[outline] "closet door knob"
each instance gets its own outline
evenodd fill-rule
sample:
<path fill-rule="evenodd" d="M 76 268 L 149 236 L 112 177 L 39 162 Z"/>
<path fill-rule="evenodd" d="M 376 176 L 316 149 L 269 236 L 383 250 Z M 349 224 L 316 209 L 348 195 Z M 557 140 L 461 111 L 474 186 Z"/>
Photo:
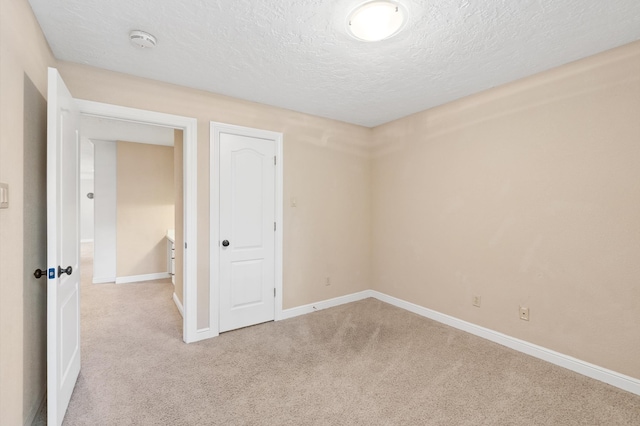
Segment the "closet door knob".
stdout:
<path fill-rule="evenodd" d="M 36 269 L 33 274 L 36 279 L 38 279 L 44 276 L 46 276 L 46 270 Z"/>
<path fill-rule="evenodd" d="M 222 240 L 222 246 L 225 247 L 229 246 L 229 244 L 230 244 L 228 240 L 224 240 L 223 242 Z"/>

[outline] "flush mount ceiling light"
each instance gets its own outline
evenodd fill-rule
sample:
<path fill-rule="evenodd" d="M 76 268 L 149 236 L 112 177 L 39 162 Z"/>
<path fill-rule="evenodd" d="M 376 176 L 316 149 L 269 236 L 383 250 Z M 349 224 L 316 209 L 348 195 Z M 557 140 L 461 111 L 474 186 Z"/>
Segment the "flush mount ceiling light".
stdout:
<path fill-rule="evenodd" d="M 136 46 L 140 48 L 152 48 L 156 46 L 157 40 L 153 35 L 143 31 L 135 30 L 130 33 L 130 39 L 132 43 Z"/>
<path fill-rule="evenodd" d="M 407 13 L 405 8 L 398 3 L 390 1 L 369 1 L 356 8 L 348 17 L 348 30 L 350 34 L 358 40 L 367 41 L 380 41 L 391 37 L 398 33 L 404 26 L 407 20 Z"/>

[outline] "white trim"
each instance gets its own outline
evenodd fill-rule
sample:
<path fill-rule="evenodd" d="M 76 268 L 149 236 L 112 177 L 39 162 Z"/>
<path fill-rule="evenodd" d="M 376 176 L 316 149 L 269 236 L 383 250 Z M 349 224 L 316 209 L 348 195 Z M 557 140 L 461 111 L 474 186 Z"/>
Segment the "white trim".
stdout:
<path fill-rule="evenodd" d="M 31 426 L 34 422 L 36 418 L 40 411 L 44 409 L 46 401 L 46 389 L 44 389 L 38 399 L 38 403 L 31 407 L 30 412 L 26 415 L 24 423 L 25 426 Z"/>
<path fill-rule="evenodd" d="M 175 292 L 174 292 L 172 297 L 175 304 L 181 316 L 184 318 L 184 312 L 182 304 L 179 299 Z"/>
<path fill-rule="evenodd" d="M 456 318 L 403 300 L 375 291 L 371 290 L 372 297 L 384 302 L 472 334 L 540 359 L 619 388 L 640 396 L 640 380 L 572 357 L 498 332 Z"/>
<path fill-rule="evenodd" d="M 277 225 L 275 239 L 275 281 L 276 291 L 274 321 L 282 318 L 283 304 L 283 246 L 284 230 L 283 209 L 284 197 L 283 193 L 284 187 L 284 160 L 283 137 L 282 133 L 274 133 L 278 137 L 275 139 L 276 147 L 276 156 L 277 160 L 276 169 L 275 208 L 275 218 Z"/>
<path fill-rule="evenodd" d="M 197 328 L 197 209 L 197 119 L 193 118 L 114 105 L 84 100 L 77 100 L 78 107 L 83 114 L 120 120 L 175 128 L 183 130 L 184 146 L 184 168 L 184 219 L 183 226 L 185 246 L 184 250 L 183 279 L 184 286 L 183 301 L 185 314 L 183 324 L 183 340 L 188 343 L 200 340 Z"/>
<path fill-rule="evenodd" d="M 279 320 L 283 320 L 325 309 L 334 307 L 348 303 L 354 302 L 368 298 L 374 297 L 371 290 L 365 290 L 360 292 L 334 298 L 293 308 L 288 309 L 281 311 Z"/>
<path fill-rule="evenodd" d="M 283 147 L 283 137 L 282 133 L 210 121 L 210 247 L 210 259 L 211 271 L 219 271 L 219 196 L 220 192 L 219 183 L 219 157 L 220 148 L 219 139 L 220 132 L 237 132 L 243 135 L 261 138 L 268 138 L 275 142 L 277 160 L 276 165 L 275 212 L 276 227 L 275 244 L 275 284 L 276 292 L 274 312 L 274 320 L 282 319 L 283 269 L 283 173 L 284 168 Z M 209 328 L 200 330 L 205 338 L 219 336 L 219 278 L 217 273 L 211 272 L 210 277 L 210 307 Z"/>
<path fill-rule="evenodd" d="M 116 277 L 94 277 L 92 281 L 93 284 L 114 283 L 115 283 L 116 279 Z"/>
<path fill-rule="evenodd" d="M 134 283 L 154 280 L 158 280 L 171 278 L 171 275 L 167 272 L 162 272 L 158 273 L 146 274 L 118 277 L 116 277 L 115 283 L 118 284 Z"/>
<path fill-rule="evenodd" d="M 219 294 L 219 277 L 216 271 L 219 271 L 219 247 L 217 242 L 219 241 L 219 195 L 220 191 L 219 184 L 219 165 L 218 161 L 220 152 L 219 137 L 216 137 L 216 130 L 213 122 L 210 122 L 210 157 L 209 161 L 210 173 L 210 263 L 211 267 L 209 293 L 210 299 L 210 311 L 211 315 L 209 319 L 210 328 L 208 329 L 210 337 L 215 337 L 219 335 L 219 301 L 217 297 Z"/>
<path fill-rule="evenodd" d="M 94 241 L 94 239 L 82 239 L 81 238 L 80 243 L 93 243 Z"/>

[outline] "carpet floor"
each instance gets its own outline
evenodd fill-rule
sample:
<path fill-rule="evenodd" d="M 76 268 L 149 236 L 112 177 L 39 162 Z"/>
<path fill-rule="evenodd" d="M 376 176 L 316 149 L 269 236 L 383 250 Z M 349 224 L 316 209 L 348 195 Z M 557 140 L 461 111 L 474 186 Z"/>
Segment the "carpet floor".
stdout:
<path fill-rule="evenodd" d="M 63 424 L 84 425 L 640 425 L 640 397 L 373 299 L 364 300 L 283 321 L 267 323 L 222 334 L 218 338 L 187 345 L 182 342 L 182 319 L 172 301 L 173 287 L 169 280 L 125 285 L 90 285 L 91 269 L 90 250 L 83 248 L 82 299 L 82 369 Z"/>

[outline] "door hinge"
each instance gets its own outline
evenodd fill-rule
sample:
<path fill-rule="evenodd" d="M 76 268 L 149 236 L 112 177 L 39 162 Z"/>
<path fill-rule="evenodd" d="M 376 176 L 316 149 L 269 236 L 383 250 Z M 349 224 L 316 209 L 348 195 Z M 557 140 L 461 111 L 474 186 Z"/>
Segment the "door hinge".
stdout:
<path fill-rule="evenodd" d="M 274 288 L 274 299 L 276 296 L 276 288 Z"/>
<path fill-rule="evenodd" d="M 276 158 L 278 157 L 274 156 L 274 165 L 278 164 L 277 163 L 277 162 Z"/>
<path fill-rule="evenodd" d="M 187 244 L 185 241 L 185 249 L 187 249 Z"/>
<path fill-rule="evenodd" d="M 274 231 L 276 231 L 276 222 L 274 222 Z"/>

